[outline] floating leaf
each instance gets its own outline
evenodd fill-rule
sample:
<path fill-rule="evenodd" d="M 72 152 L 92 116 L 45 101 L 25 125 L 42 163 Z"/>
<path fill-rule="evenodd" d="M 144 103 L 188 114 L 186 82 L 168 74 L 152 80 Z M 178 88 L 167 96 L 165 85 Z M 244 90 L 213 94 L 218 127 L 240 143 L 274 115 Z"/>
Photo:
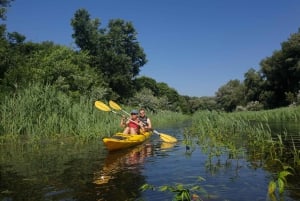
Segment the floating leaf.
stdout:
<path fill-rule="evenodd" d="M 152 185 L 149 184 L 145 184 L 141 186 L 140 189 L 140 190 L 144 191 L 149 189 L 153 190 L 156 188 Z"/>
<path fill-rule="evenodd" d="M 284 185 L 285 181 L 280 178 L 278 180 L 278 186 L 280 195 L 281 194 L 284 192 Z"/>
<path fill-rule="evenodd" d="M 286 183 L 286 178 L 285 180 L 286 176 L 291 175 L 293 175 L 288 171 L 281 171 L 279 174 L 279 178 L 284 180 Z"/>
<path fill-rule="evenodd" d="M 274 194 L 276 187 L 276 183 L 274 181 L 270 181 L 269 185 L 268 186 L 268 194 Z"/>
<path fill-rule="evenodd" d="M 168 190 L 168 186 L 161 186 L 159 189 L 159 191 L 163 191 L 161 192 Z"/>

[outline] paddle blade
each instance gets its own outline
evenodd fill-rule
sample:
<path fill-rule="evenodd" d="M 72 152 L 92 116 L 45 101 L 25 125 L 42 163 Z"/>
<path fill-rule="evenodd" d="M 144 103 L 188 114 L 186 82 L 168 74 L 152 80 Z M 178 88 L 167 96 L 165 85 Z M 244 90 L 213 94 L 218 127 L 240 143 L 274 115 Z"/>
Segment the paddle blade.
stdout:
<path fill-rule="evenodd" d="M 159 135 L 160 137 L 164 142 L 173 143 L 177 142 L 177 139 L 176 138 L 166 134 L 161 133 L 157 132 L 159 131 L 153 130 L 154 133 Z"/>
<path fill-rule="evenodd" d="M 115 102 L 111 100 L 109 102 L 109 106 L 115 110 L 122 110 L 122 108 Z"/>
<path fill-rule="evenodd" d="M 95 101 L 95 107 L 100 110 L 110 112 L 111 110 L 106 104 L 100 101 Z"/>
<path fill-rule="evenodd" d="M 160 133 L 160 138 L 165 142 L 173 143 L 177 142 L 177 139 L 176 138 L 166 134 Z"/>

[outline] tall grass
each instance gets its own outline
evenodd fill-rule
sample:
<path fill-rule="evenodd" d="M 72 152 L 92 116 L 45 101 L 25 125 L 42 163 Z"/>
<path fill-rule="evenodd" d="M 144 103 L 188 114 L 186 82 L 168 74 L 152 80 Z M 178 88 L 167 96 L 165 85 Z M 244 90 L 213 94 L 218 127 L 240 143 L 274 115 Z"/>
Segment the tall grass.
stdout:
<path fill-rule="evenodd" d="M 296 123 L 300 121 L 299 116 L 299 107 L 295 107 L 291 108 L 282 108 L 273 110 L 257 112 L 244 112 L 230 113 L 203 111 L 197 113 L 193 115 L 193 121 L 192 126 L 185 135 L 188 140 L 191 136 L 195 137 L 197 141 L 196 143 L 202 145 L 202 148 L 210 147 L 209 153 L 215 156 L 219 154 L 214 150 L 212 154 L 211 147 L 223 147 L 223 150 L 233 153 L 239 152 L 244 148 L 248 153 L 247 155 L 253 158 L 260 158 L 260 160 L 279 160 L 288 164 L 299 170 L 300 167 L 299 154 L 299 147 L 296 147 L 292 136 L 288 137 L 288 133 L 285 131 L 281 133 L 274 133 L 271 129 L 270 122 L 283 122 L 292 121 Z"/>
<path fill-rule="evenodd" d="M 269 122 L 289 121 L 292 122 L 299 122 L 300 120 L 300 106 L 294 107 L 295 106 L 291 107 L 287 107 L 274 109 L 270 110 L 256 111 L 238 112 L 232 113 L 229 115 L 244 120 L 251 120 Z"/>
<path fill-rule="evenodd" d="M 154 127 L 160 127 L 168 125 L 172 125 L 187 121 L 191 121 L 191 116 L 182 114 L 182 113 L 175 112 L 169 111 L 160 111 L 160 112 L 153 114 L 148 114 L 149 118 L 151 117 L 151 120 Z"/>
<path fill-rule="evenodd" d="M 32 139 L 42 137 L 55 137 L 76 136 L 84 138 L 91 138 L 105 135 L 112 131 L 110 127 L 107 125 L 114 121 L 113 117 L 97 110 L 94 106 L 94 101 L 83 97 L 79 100 L 75 101 L 63 93 L 50 86 L 31 85 L 31 87 L 15 95 L 5 97 L 1 103 L 0 107 L 1 113 L 0 126 L 1 124 L 1 136 L 28 137 Z"/>
<path fill-rule="evenodd" d="M 79 100 L 75 100 L 63 93 L 50 86 L 42 86 L 38 84 L 33 84 L 28 88 L 14 95 L 5 97 L 1 99 L 0 108 L 0 142 L 6 139 L 17 139 L 24 138 L 33 140 L 45 137 L 58 138 L 67 137 L 71 136 L 86 140 L 98 138 L 111 135 L 116 132 L 122 129 L 119 125 L 120 121 L 120 116 L 112 113 L 98 110 L 94 105 L 95 100 L 90 99 L 82 96 Z M 167 122 L 175 122 L 184 117 L 184 115 L 176 114 L 172 112 L 164 112 L 158 115 L 149 114 L 153 120 L 153 123 L 157 126 Z M 102 99 L 102 97 L 98 97 L 98 101 Z"/>

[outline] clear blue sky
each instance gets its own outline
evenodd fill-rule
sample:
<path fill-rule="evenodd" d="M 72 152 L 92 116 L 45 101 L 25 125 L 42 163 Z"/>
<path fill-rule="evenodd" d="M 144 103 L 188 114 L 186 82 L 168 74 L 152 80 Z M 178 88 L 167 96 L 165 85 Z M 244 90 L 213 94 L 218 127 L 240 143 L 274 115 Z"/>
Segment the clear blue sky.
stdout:
<path fill-rule="evenodd" d="M 177 90 L 179 94 L 191 96 L 214 96 L 216 91 L 230 80 L 235 79 L 244 80 L 244 74 L 251 68 L 259 69 L 259 62 L 263 59 L 272 55 L 274 50 L 280 50 L 280 44 L 288 39 L 292 33 L 296 33 L 300 25 L 300 0 L 294 0 L 181 0 L 94 0 L 51 0 L 47 1 L 39 0 L 15 0 L 8 10 L 6 24 L 9 32 L 16 31 L 26 36 L 27 41 L 39 42 L 48 40 L 60 44 L 72 47 L 74 42 L 71 36 L 73 32 L 70 22 L 76 10 L 84 7 L 90 14 L 92 19 L 99 18 L 102 23 L 101 28 L 106 27 L 109 20 L 120 18 L 126 21 L 131 21 L 138 33 L 138 39 L 147 56 L 148 63 L 142 67 L 140 75 L 144 75 L 152 78 L 159 82 L 165 82 L 171 87 Z"/>

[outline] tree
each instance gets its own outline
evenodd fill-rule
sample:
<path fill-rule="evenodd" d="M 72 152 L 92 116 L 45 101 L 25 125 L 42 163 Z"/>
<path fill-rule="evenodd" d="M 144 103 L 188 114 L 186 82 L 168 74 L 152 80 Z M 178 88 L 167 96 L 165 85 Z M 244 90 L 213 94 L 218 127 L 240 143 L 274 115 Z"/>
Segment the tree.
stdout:
<path fill-rule="evenodd" d="M 126 22 L 121 19 L 110 20 L 107 28 L 103 29 L 99 29 L 100 21 L 99 19 L 92 20 L 86 10 L 82 9 L 76 11 L 75 15 L 71 22 L 74 30 L 73 38 L 75 39 L 75 43 L 83 50 L 87 50 L 91 56 L 91 65 L 103 74 L 104 78 L 109 85 L 109 86 L 116 94 L 116 98 L 121 97 L 122 99 L 126 99 L 130 97 L 135 93 L 134 80 L 139 73 L 141 68 L 147 61 L 143 50 L 140 46 L 137 40 L 137 34 L 131 22 Z"/>
<path fill-rule="evenodd" d="M 0 19 L 5 20 L 6 20 L 6 17 L 7 7 L 10 7 L 10 4 L 15 0 L 0 0 Z"/>
<path fill-rule="evenodd" d="M 157 82 L 157 86 L 159 90 L 158 96 L 161 97 L 167 96 L 167 101 L 165 103 L 167 109 L 170 110 L 177 111 L 181 111 L 180 104 L 179 106 L 180 100 L 180 96 L 176 90 L 172 88 L 170 88 L 167 84 L 163 82 L 159 82 L 158 84 Z"/>
<path fill-rule="evenodd" d="M 231 80 L 226 84 L 220 87 L 216 93 L 216 98 L 217 104 L 221 106 L 224 110 L 228 112 L 233 112 L 231 111 L 235 110 L 236 106 L 240 105 L 244 105 L 244 86 L 239 80 L 235 79 L 236 80 Z"/>
<path fill-rule="evenodd" d="M 300 87 L 300 32 L 296 33 L 297 34 L 292 34 L 289 39 L 281 44 L 281 50 L 275 51 L 272 56 L 265 59 L 261 61 L 261 71 L 264 79 L 266 80 L 265 85 L 266 90 L 272 92 L 267 94 L 272 94 L 273 98 L 277 101 L 271 103 L 267 103 L 269 106 L 271 108 L 288 105 L 290 103 L 287 100 L 286 94 L 293 94 L 296 96 Z M 268 98 L 268 100 L 273 100 L 269 98 Z"/>
<path fill-rule="evenodd" d="M 90 58 L 85 52 L 76 52 L 66 47 L 52 44 L 50 43 L 41 43 L 38 51 L 33 52 L 25 61 L 21 66 L 19 63 L 8 71 L 5 77 L 4 82 L 8 85 L 27 87 L 31 82 L 50 85 L 63 92 L 75 98 L 79 98 L 80 95 L 95 96 L 97 90 L 102 91 L 101 98 L 108 92 L 101 88 L 108 88 L 103 78 L 101 80 L 101 74 L 96 73 L 94 69 L 89 66 L 88 62 Z"/>
<path fill-rule="evenodd" d="M 189 99 L 189 103 L 191 111 L 192 114 L 198 110 L 216 110 L 218 109 L 216 99 L 215 97 L 207 97 L 203 96 L 205 97 L 193 97 Z"/>
<path fill-rule="evenodd" d="M 257 71 L 252 68 L 251 67 L 244 75 L 244 80 L 245 92 L 245 96 L 246 102 L 257 101 L 259 101 L 259 97 L 262 90 L 263 84 L 263 80 L 261 75 Z"/>
<path fill-rule="evenodd" d="M 23 63 L 24 63 L 25 59 L 29 52 L 33 51 L 33 48 L 28 45 L 29 44 L 24 44 L 24 42 L 26 38 L 25 36 L 17 32 L 14 32 L 10 33 L 6 33 L 6 36 L 3 36 L 2 41 L 0 38 L 0 45 L 1 43 L 0 50 L 0 80 L 4 78 L 6 72 L 12 68 Z"/>
<path fill-rule="evenodd" d="M 4 74 L 7 70 L 8 69 L 7 64 L 6 64 L 8 60 L 7 53 L 9 47 L 8 43 L 6 39 L 6 28 L 5 24 L 0 24 L 0 84 L 1 82 L 2 77 L 3 79 Z M 0 0 L 0 20 L 6 21 L 6 15 L 7 9 L 10 5 L 13 0 Z"/>
<path fill-rule="evenodd" d="M 144 76 L 140 77 L 139 77 L 135 79 L 135 84 L 134 84 L 136 87 L 138 92 L 139 91 L 144 88 L 146 88 L 150 89 L 153 93 L 154 96 L 158 96 L 159 92 L 159 88 L 158 88 L 156 80 L 152 78 Z"/>
<path fill-rule="evenodd" d="M 7 34 L 9 43 L 12 44 L 18 45 L 23 44 L 26 38 L 25 36 L 17 32 L 11 32 L 13 33 L 9 33 Z"/>
<path fill-rule="evenodd" d="M 154 96 L 152 91 L 151 90 L 147 88 L 144 88 L 137 92 L 136 92 L 134 96 L 130 99 L 129 100 L 129 104 L 134 106 L 138 106 L 140 108 L 144 108 L 149 111 L 155 112 L 159 110 L 160 109 L 164 109 L 164 105 L 165 99 L 156 97 Z"/>

